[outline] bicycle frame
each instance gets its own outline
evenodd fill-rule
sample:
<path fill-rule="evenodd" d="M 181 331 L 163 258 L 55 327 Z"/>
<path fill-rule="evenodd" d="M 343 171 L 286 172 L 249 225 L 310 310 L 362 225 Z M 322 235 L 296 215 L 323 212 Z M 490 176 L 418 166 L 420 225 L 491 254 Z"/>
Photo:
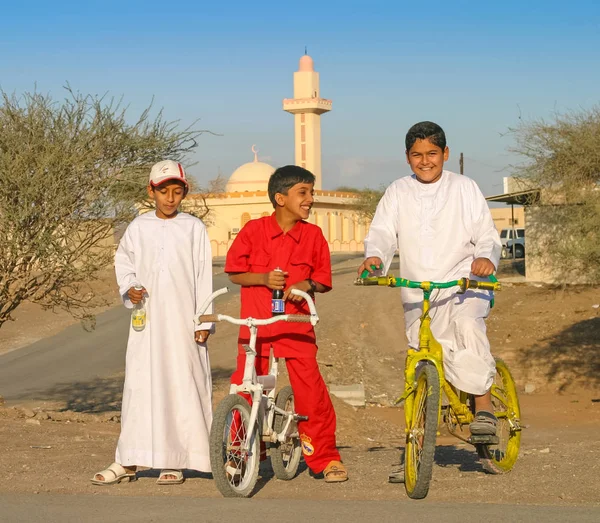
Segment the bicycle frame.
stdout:
<path fill-rule="evenodd" d="M 406 441 L 403 460 L 405 489 L 409 497 L 422 500 L 429 491 L 435 457 L 436 437 L 439 433 L 440 415 L 444 414 L 444 422 L 452 435 L 474 446 L 485 471 L 494 474 L 500 474 L 511 471 L 518 456 L 520 444 L 520 409 L 515 384 L 509 370 L 502 360 L 495 358 L 495 376 L 490 392 L 496 403 L 492 405 L 494 415 L 497 419 L 496 428 L 501 424 L 501 434 L 473 434 L 469 428 L 470 437 L 466 438 L 457 433 L 463 426 L 472 422 L 474 418 L 471 395 L 457 389 L 445 379 L 442 345 L 435 339 L 431 329 L 430 304 L 431 292 L 435 289 L 444 289 L 457 286 L 459 295 L 470 289 L 498 290 L 502 287 L 492 275 L 489 282 L 476 281 L 465 278 L 444 283 L 430 282 L 416 282 L 392 276 L 368 277 L 368 270 L 355 283 L 361 285 L 383 285 L 397 287 L 417 288 L 423 291 L 422 312 L 419 325 L 418 348 L 408 348 L 404 373 L 405 379 L 404 393 L 395 403 L 405 401 Z M 448 404 L 442 408 L 442 393 L 448 398 Z M 499 376 L 500 382 L 494 383 Z"/>
<path fill-rule="evenodd" d="M 226 321 L 235 325 L 246 325 L 251 333 L 249 343 L 243 345 L 246 355 L 243 379 L 241 385 L 231 384 L 229 394 L 245 393 L 250 395 L 252 399 L 251 414 L 248 426 L 254 427 L 258 419 L 262 419 L 262 441 L 284 443 L 289 435 L 292 422 L 302 418 L 294 413 L 290 413 L 279 408 L 275 404 L 275 391 L 278 372 L 278 358 L 271 357 L 270 369 L 268 374 L 263 376 L 257 376 L 255 368 L 256 346 L 258 327 L 275 323 L 281 321 L 311 323 L 314 327 L 319 320 L 313 300 L 308 293 L 293 288 L 291 293 L 304 298 L 309 306 L 310 315 L 280 315 L 264 319 L 250 317 L 243 319 L 220 314 L 203 315 L 211 303 L 219 296 L 228 292 L 229 288 L 225 287 L 212 293 L 202 306 L 201 311 L 194 320 L 196 324 L 222 321 Z M 286 422 L 281 432 L 277 433 L 272 429 L 275 413 L 286 417 Z M 252 437 L 244 443 L 243 452 L 248 452 L 252 442 Z"/>
<path fill-rule="evenodd" d="M 366 278 L 364 273 L 355 283 L 362 285 L 384 285 L 394 287 L 416 288 L 423 290 L 423 311 L 420 318 L 419 339 L 419 349 L 408 348 L 404 373 L 405 379 L 405 392 L 394 402 L 395 406 L 405 400 L 406 433 L 408 434 L 412 421 L 415 393 L 417 386 L 417 376 L 418 364 L 422 361 L 428 361 L 437 368 L 441 388 L 448 399 L 449 407 L 455 416 L 458 425 L 462 426 L 473 421 L 473 415 L 466 403 L 466 394 L 461 391 L 458 395 L 452 385 L 446 381 L 443 366 L 443 350 L 441 345 L 435 338 L 431 330 L 430 303 L 431 292 L 436 289 L 444 289 L 459 286 L 459 293 L 463 293 L 470 288 L 477 288 L 487 290 L 501 290 L 501 285 L 494 276 L 490 277 L 490 282 L 482 282 L 464 278 L 444 283 L 428 282 L 416 282 L 401 278 L 396 278 L 392 275 Z M 441 412 L 441 394 L 437 417 L 438 425 Z M 467 440 L 454 433 L 460 439 Z"/>

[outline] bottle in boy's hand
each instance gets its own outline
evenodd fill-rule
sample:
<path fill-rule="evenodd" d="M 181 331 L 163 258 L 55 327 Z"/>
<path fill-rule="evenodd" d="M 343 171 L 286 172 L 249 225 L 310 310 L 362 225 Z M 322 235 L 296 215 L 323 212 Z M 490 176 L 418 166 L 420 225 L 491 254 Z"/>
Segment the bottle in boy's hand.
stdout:
<path fill-rule="evenodd" d="M 281 315 L 285 313 L 285 303 L 283 299 L 284 293 L 282 289 L 274 289 L 272 292 L 272 316 Z M 275 271 L 283 272 L 278 266 Z"/>
<path fill-rule="evenodd" d="M 134 305 L 132 312 L 131 319 L 133 329 L 138 332 L 143 331 L 146 325 L 146 321 L 145 298 L 143 297 L 138 303 Z M 140 285 L 136 285 L 134 289 L 140 291 L 144 288 Z"/>

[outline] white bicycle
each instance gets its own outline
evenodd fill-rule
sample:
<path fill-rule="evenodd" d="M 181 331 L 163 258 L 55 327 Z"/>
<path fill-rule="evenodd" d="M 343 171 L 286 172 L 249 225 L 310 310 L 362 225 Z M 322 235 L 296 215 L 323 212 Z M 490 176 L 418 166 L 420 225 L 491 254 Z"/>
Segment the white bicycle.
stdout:
<path fill-rule="evenodd" d="M 305 298 L 311 315 L 280 315 L 265 319 L 247 318 L 236 318 L 220 314 L 203 314 L 215 298 L 228 292 L 228 288 L 223 288 L 210 295 L 196 320 L 196 324 L 225 321 L 237 325 L 246 325 L 250 331 L 250 343 L 244 346 L 246 358 L 242 385 L 231 385 L 229 395 L 222 400 L 215 411 L 210 436 L 210 456 L 213 478 L 221 494 L 226 497 L 250 497 L 258 479 L 260 456 L 260 441 L 265 442 L 269 449 L 272 469 L 277 479 L 290 480 L 295 477 L 302 455 L 301 445 L 297 425 L 297 421 L 305 421 L 309 418 L 295 413 L 293 392 L 290 386 L 285 387 L 275 395 L 278 370 L 278 358 L 271 357 L 269 375 L 257 376 L 255 371 L 256 345 L 258 327 L 281 321 L 311 323 L 314 327 L 319 321 L 313 300 L 309 294 L 294 288 L 291 293 Z M 252 399 L 252 407 L 244 397 L 238 393 L 248 393 Z"/>

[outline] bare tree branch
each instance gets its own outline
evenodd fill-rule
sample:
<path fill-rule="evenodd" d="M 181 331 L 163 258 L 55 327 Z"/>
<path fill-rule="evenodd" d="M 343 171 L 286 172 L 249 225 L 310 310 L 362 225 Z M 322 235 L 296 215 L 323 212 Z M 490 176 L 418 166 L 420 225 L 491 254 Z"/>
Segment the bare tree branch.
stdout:
<path fill-rule="evenodd" d="M 19 97 L 0 91 L 0 328 L 10 317 L 12 312 L 26 299 L 47 307 L 61 307 L 80 317 L 87 316 L 87 307 L 97 304 L 90 284 L 101 270 L 112 263 L 115 228 L 131 220 L 147 198 L 145 188 L 150 165 L 165 158 L 181 161 L 196 147 L 198 137 L 206 131 L 195 129 L 196 122 L 180 131 L 178 122 L 166 122 L 161 111 L 152 119 L 152 104 L 136 119 L 129 118 L 123 99 L 79 94 L 67 84 L 65 100 L 55 101 L 47 94 L 27 93 Z"/>
<path fill-rule="evenodd" d="M 600 281 L 600 107 L 563 114 L 556 113 L 551 120 L 521 121 L 516 128 L 510 129 L 517 145 L 511 150 L 523 157 L 523 163 L 513 167 L 516 177 L 530 187 L 541 188 L 541 197 L 530 215 L 536 219 L 531 225 L 535 241 L 529 243 L 528 250 L 542 261 L 546 268 L 558 278 L 568 281 L 574 276 L 592 281 Z"/>

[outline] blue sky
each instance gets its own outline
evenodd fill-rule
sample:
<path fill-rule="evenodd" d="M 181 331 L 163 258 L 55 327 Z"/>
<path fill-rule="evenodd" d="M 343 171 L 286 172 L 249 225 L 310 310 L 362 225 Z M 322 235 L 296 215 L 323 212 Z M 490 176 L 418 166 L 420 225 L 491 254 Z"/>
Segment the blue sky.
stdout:
<path fill-rule="evenodd" d="M 306 44 L 320 74 L 322 96 L 333 100 L 333 111 L 322 117 L 323 187 L 331 189 L 341 185 L 378 187 L 409 173 L 404 157 L 403 135 L 414 122 L 431 119 L 444 127 L 452 154 L 447 168 L 458 171 L 458 153 L 465 154 L 465 172 L 476 180 L 486 195 L 502 193 L 502 177 L 510 174 L 509 165 L 519 160 L 507 151 L 512 142 L 506 131 L 521 119 L 548 118 L 554 113 L 593 107 L 600 96 L 600 3 L 591 1 L 527 1 L 327 2 L 214 2 L 62 1 L 35 1 L 2 5 L 0 85 L 5 91 L 19 93 L 36 89 L 61 99 L 66 81 L 82 93 L 123 95 L 133 120 L 154 98 L 155 108 L 164 108 L 165 117 L 185 125 L 200 117 L 199 125 L 223 136 L 203 135 L 193 159 L 198 164 L 189 169 L 201 183 L 215 177 L 219 169 L 226 177 L 241 164 L 252 160 L 251 145 L 258 144 L 260 158 L 275 166 L 293 162 L 293 117 L 281 110 L 281 99 L 292 96 L 292 75 Z"/>

